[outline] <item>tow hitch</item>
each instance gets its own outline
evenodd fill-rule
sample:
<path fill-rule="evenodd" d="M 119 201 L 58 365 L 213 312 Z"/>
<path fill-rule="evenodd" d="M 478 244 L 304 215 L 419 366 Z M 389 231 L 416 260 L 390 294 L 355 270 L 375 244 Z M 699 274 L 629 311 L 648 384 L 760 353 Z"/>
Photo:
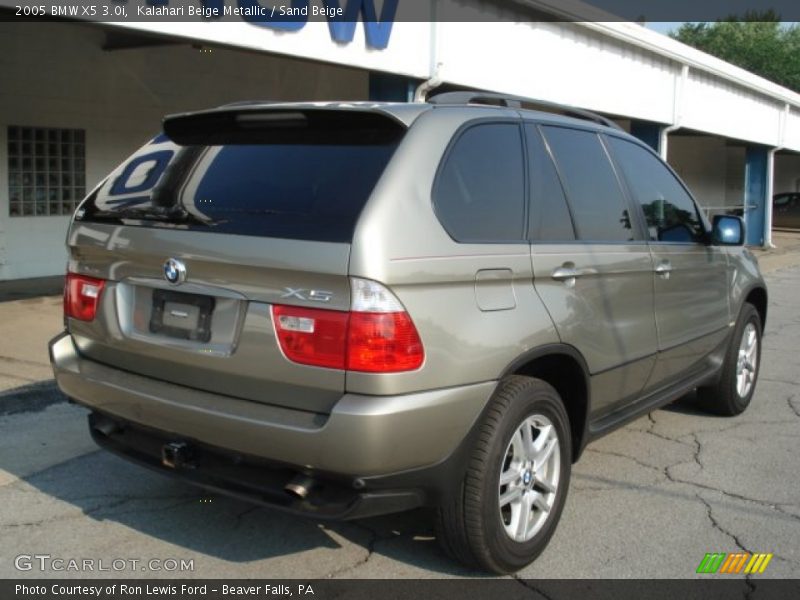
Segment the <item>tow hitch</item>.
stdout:
<path fill-rule="evenodd" d="M 161 452 L 162 460 L 162 465 L 173 469 L 183 467 L 192 467 L 192 454 L 191 449 L 187 443 L 183 442 L 172 442 L 164 445 Z"/>

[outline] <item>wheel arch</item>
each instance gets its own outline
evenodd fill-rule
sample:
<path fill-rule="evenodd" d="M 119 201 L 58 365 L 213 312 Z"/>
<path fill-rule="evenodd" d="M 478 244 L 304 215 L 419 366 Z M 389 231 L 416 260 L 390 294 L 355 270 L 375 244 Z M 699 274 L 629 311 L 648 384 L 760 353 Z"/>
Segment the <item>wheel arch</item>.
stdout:
<path fill-rule="evenodd" d="M 511 363 L 502 374 L 501 378 L 510 375 L 521 375 L 538 378 L 552 385 L 562 398 L 570 423 L 572 438 L 572 461 L 577 461 L 587 441 L 587 419 L 589 412 L 590 398 L 589 372 L 584 358 L 577 349 L 566 344 L 550 344 L 527 351 Z"/>
<path fill-rule="evenodd" d="M 744 296 L 744 302 L 753 305 L 759 314 L 761 321 L 762 332 L 764 329 L 766 324 L 768 301 L 767 290 L 761 286 L 756 286 L 747 291 L 747 292 Z"/>

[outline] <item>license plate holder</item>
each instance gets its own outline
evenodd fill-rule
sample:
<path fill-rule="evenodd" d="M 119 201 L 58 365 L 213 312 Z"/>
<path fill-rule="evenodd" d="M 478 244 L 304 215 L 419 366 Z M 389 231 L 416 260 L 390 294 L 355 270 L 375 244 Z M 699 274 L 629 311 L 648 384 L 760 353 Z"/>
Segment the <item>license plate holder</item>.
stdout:
<path fill-rule="evenodd" d="M 155 289 L 153 293 L 151 316 L 149 326 L 149 331 L 154 334 L 162 334 L 169 337 L 205 343 L 209 342 L 211 338 L 211 324 L 215 301 L 213 297 L 186 293 L 169 290 Z"/>

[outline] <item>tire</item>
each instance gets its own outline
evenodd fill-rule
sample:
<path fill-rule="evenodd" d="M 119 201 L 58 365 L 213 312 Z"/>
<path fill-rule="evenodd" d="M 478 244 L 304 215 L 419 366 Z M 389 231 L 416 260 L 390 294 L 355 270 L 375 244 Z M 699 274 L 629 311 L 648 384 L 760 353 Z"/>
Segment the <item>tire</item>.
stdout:
<path fill-rule="evenodd" d="M 512 376 L 501 381 L 486 410 L 458 493 L 438 509 L 436 526 L 437 538 L 447 554 L 468 566 L 499 574 L 513 573 L 529 564 L 544 550 L 555 530 L 567 496 L 572 462 L 572 443 L 568 417 L 560 397 L 554 388 L 542 380 L 519 376 Z M 522 437 L 526 429 L 529 433 L 529 445 L 525 444 Z M 500 475 L 512 483 L 501 484 Z M 527 446 L 529 453 L 521 452 Z M 529 515 L 524 521 L 521 515 Z"/>
<path fill-rule="evenodd" d="M 713 385 L 698 388 L 698 397 L 699 405 L 704 411 L 723 416 L 735 416 L 741 414 L 749 405 L 755 390 L 760 366 L 762 326 L 759 314 L 753 305 L 744 303 L 728 347 L 718 381 Z M 742 385 L 741 375 L 750 381 L 747 385 Z"/>

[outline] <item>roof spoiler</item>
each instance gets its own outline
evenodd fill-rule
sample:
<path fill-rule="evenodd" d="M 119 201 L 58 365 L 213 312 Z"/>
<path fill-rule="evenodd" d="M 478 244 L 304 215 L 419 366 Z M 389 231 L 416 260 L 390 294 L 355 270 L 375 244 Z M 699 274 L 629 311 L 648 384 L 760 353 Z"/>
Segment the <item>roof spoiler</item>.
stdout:
<path fill-rule="evenodd" d="M 261 104 L 229 106 L 211 110 L 167 116 L 163 122 L 164 133 L 175 143 L 182 146 L 201 145 L 252 144 L 302 144 L 306 143 L 323 144 L 349 143 L 364 144 L 379 144 L 395 142 L 406 130 L 405 125 L 391 115 L 378 111 L 355 107 L 337 109 L 286 105 L 280 107 Z"/>

